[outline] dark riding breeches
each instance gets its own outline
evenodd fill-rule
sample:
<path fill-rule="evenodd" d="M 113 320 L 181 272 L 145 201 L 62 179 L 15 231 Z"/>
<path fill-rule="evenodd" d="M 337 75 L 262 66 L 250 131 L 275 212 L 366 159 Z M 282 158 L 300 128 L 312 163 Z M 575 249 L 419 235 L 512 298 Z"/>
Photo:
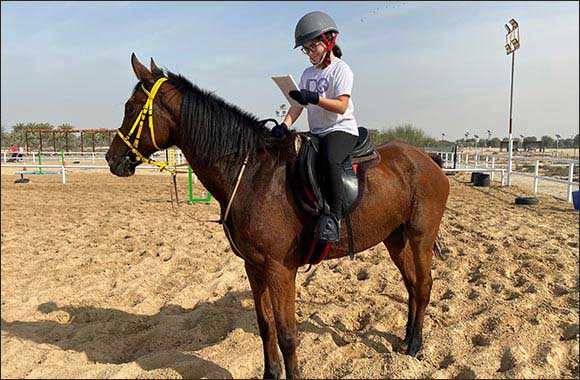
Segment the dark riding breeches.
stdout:
<path fill-rule="evenodd" d="M 341 131 L 337 131 L 320 138 L 320 167 L 323 171 L 326 177 L 326 185 L 324 189 L 324 195 L 327 199 L 331 213 L 340 219 L 342 216 L 342 202 L 343 198 L 342 183 L 342 166 L 343 162 L 348 156 L 355 146 L 358 140 L 357 136 Z"/>

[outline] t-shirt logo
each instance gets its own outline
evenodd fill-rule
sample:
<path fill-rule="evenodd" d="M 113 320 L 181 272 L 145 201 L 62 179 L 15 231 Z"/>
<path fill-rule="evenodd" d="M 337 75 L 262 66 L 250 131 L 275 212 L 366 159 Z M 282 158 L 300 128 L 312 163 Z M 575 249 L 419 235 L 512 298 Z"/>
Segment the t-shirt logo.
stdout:
<path fill-rule="evenodd" d="M 308 79 L 306 83 L 306 86 L 309 91 L 313 91 L 319 94 L 320 95 L 324 94 L 329 87 L 329 82 L 327 78 L 321 77 L 323 78 L 315 79 Z"/>

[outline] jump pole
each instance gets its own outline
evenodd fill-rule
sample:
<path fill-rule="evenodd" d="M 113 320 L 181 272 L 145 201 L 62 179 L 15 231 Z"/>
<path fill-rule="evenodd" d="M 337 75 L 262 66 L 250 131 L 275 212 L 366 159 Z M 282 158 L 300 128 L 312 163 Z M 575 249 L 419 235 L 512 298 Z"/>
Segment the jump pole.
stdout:
<path fill-rule="evenodd" d="M 38 154 L 39 168 L 39 174 L 43 174 L 42 171 L 42 150 L 39 150 Z"/>
<path fill-rule="evenodd" d="M 211 200 L 211 194 L 208 190 L 207 192 L 207 196 L 204 198 L 194 198 L 193 195 L 193 172 L 190 166 L 188 166 L 189 198 L 188 204 L 200 203 L 204 203 L 209 204 Z"/>
<path fill-rule="evenodd" d="M 64 155 L 64 150 L 61 149 L 61 165 L 62 183 L 63 185 L 66 184 L 65 160 Z"/>

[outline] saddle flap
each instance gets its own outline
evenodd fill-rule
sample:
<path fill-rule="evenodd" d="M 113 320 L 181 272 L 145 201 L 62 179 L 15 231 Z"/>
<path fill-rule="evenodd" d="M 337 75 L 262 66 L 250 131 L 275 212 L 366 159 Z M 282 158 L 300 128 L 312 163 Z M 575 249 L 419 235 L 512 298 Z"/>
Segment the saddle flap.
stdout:
<path fill-rule="evenodd" d="M 301 141 L 296 168 L 299 180 L 295 189 L 297 196 L 304 209 L 315 215 L 319 215 L 322 210 L 327 207 L 322 190 L 324 175 L 317 170 L 317 164 L 319 152 L 319 138 L 315 135 L 308 132 L 298 134 Z M 366 182 L 366 171 L 380 161 L 379 153 L 375 151 L 366 128 L 359 127 L 359 138 L 355 147 L 343 163 L 343 171 L 342 180 L 344 195 L 344 201 L 343 209 L 349 213 L 353 211 L 361 200 Z M 353 169 L 353 164 L 359 165 L 358 170 Z"/>

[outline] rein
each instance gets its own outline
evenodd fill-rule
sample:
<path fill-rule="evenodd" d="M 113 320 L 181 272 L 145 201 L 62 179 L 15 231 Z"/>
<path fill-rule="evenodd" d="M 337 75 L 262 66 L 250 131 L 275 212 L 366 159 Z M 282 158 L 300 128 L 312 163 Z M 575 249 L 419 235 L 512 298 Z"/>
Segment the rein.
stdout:
<path fill-rule="evenodd" d="M 237 190 L 245 169 L 248 162 L 249 152 L 244 159 L 243 164 L 241 168 L 233 191 L 229 201 L 225 212 L 223 217 L 218 220 L 218 223 L 225 226 L 224 222 L 226 221 L 232 204 L 236 194 Z M 275 122 L 276 126 L 280 124 L 274 119 L 264 119 L 258 123 L 263 127 L 269 122 Z"/>

